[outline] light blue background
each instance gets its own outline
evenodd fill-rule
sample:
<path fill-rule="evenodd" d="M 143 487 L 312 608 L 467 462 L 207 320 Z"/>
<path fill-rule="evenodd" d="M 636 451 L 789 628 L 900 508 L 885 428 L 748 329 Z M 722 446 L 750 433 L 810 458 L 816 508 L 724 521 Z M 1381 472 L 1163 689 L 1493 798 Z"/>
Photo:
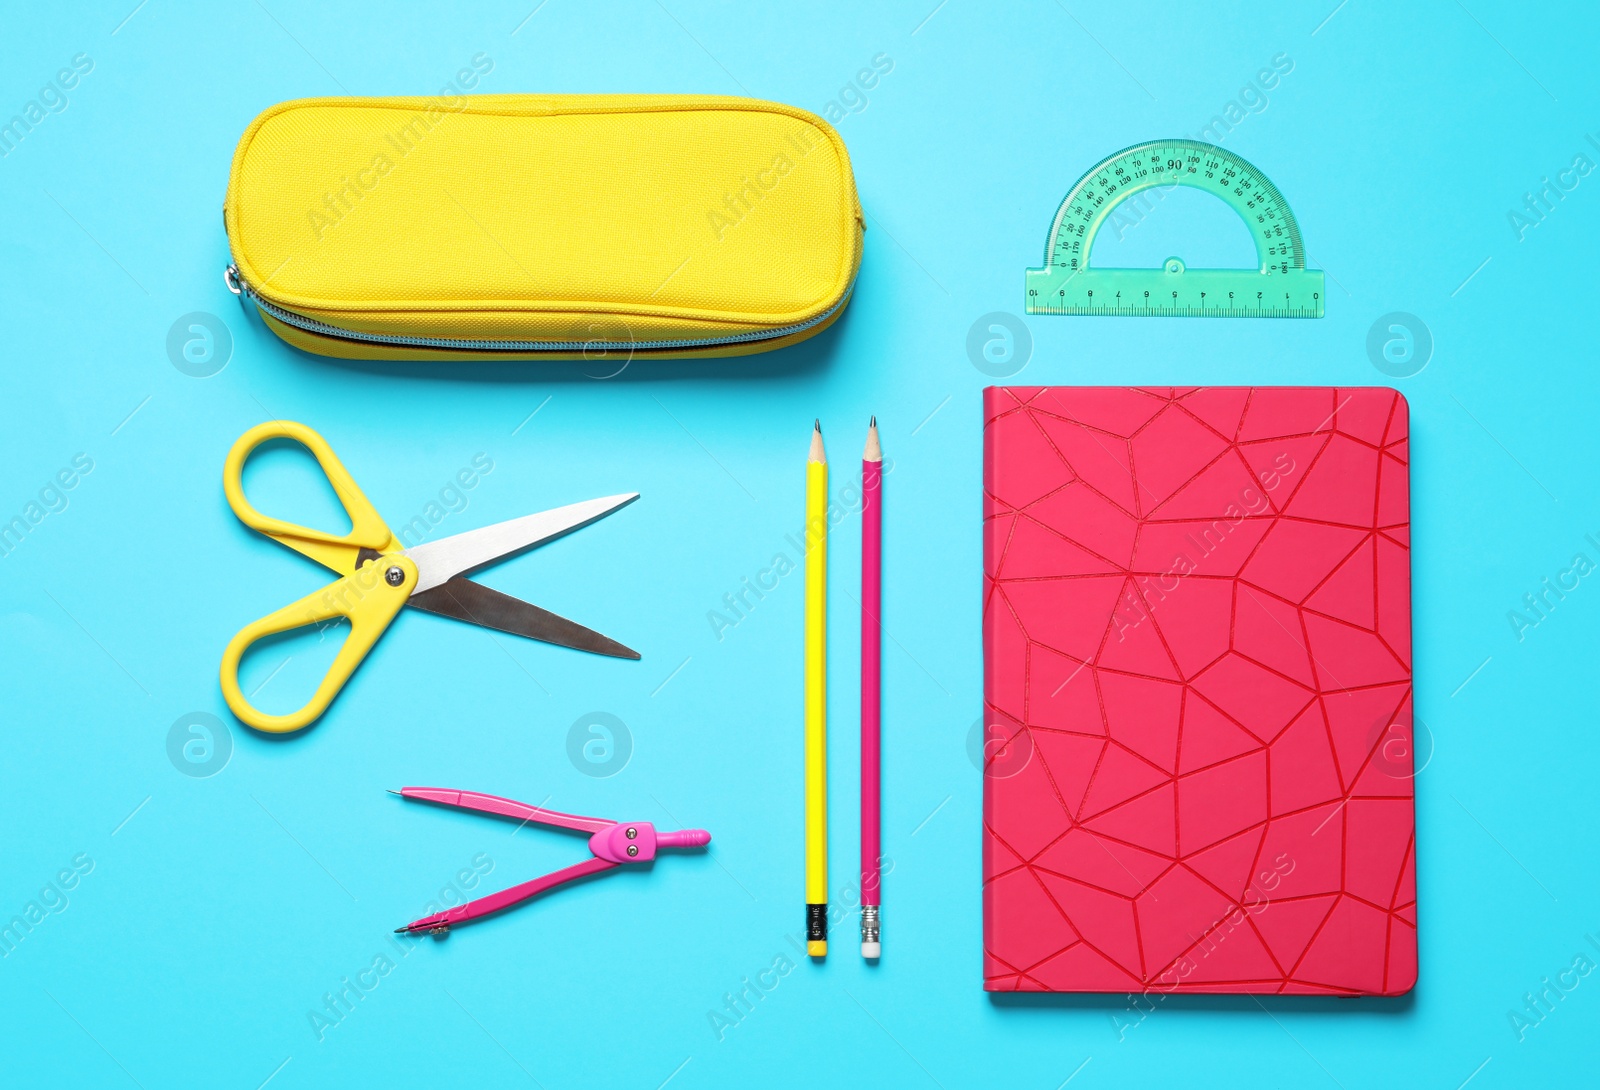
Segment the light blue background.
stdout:
<path fill-rule="evenodd" d="M 1507 1015 L 1599 936 L 1594 652 L 1600 595 L 1590 575 L 1519 641 L 1506 615 L 1581 552 L 1597 561 L 1594 294 L 1600 175 L 1585 179 L 1519 241 L 1507 214 L 1581 152 L 1599 121 L 1593 15 L 1577 4 L 1126 4 L 832 3 L 784 13 L 751 3 L 498 3 L 475 15 L 440 5 L 326 5 L 280 0 L 222 6 L 119 0 L 52 15 L 10 4 L 0 24 L 0 120 L 15 111 L 79 51 L 95 68 L 0 164 L 0 303 L 6 362 L 0 384 L 0 516 L 9 521 L 79 452 L 95 467 L 1 564 L 0 921 L 20 912 L 77 852 L 95 868 L 0 964 L 0 1082 L 149 1087 L 540 1085 L 547 1087 L 890 1086 L 1513 1086 L 1584 1081 L 1600 1022 L 1600 974 L 1585 979 L 1520 1040 Z M 1378 315 L 1417 314 L 1436 340 L 1428 367 L 1396 383 L 1413 405 L 1417 706 L 1436 747 L 1417 783 L 1422 978 L 1413 996 L 1384 1002 L 1174 998 L 1141 1021 L 1119 997 L 997 1002 L 980 991 L 980 779 L 966 748 L 980 705 L 980 388 L 965 337 L 980 314 L 1016 310 L 1057 202 L 1102 156 L 1146 138 L 1195 134 L 1280 52 L 1295 66 L 1226 140 L 1283 189 L 1329 282 L 1328 317 L 1314 322 L 1035 319 L 1023 383 L 1385 383 L 1365 347 Z M 434 93 L 480 50 L 495 62 L 479 92 L 743 92 L 821 111 L 880 52 L 894 67 L 842 123 L 871 227 L 855 300 L 836 329 L 790 352 L 727 362 L 637 365 L 607 382 L 568 366 L 388 368 L 341 365 L 288 350 L 224 290 L 220 204 L 234 142 L 257 111 L 292 96 Z M 232 439 L 272 415 L 319 428 L 393 525 L 414 516 L 480 451 L 495 465 L 436 536 L 595 495 L 640 490 L 636 506 L 484 577 L 642 649 L 641 664 L 589 658 L 407 611 L 318 727 L 285 740 L 258 736 L 229 718 L 215 682 L 220 648 L 240 625 L 321 585 L 326 573 L 241 527 L 225 505 L 218 477 Z M 801 914 L 800 576 L 792 575 L 719 641 L 706 617 L 799 528 L 805 433 L 820 415 L 842 483 L 873 412 L 895 463 L 887 480 L 885 960 L 870 969 L 854 954 L 852 915 L 824 965 L 799 964 L 720 1040 L 709 1013 L 793 948 Z M 481 893 L 585 857 L 581 840 L 393 800 L 383 789 L 408 783 L 473 788 L 585 813 L 711 828 L 714 848 L 580 886 L 397 956 L 385 941 L 480 851 L 495 862 Z M 844 887 L 855 855 L 857 519 L 833 537 L 833 884 Z M 1152 266 L 1169 252 L 1247 264 L 1244 232 L 1218 208 L 1178 198 L 1129 233 L 1121 249 Z M 234 339 L 231 362 L 212 378 L 187 377 L 166 356 L 168 327 L 192 310 L 221 316 Z M 298 702 L 331 652 L 313 639 L 256 655 L 246 678 L 269 706 Z M 621 717 L 633 737 L 630 763 L 609 779 L 584 775 L 566 754 L 571 724 L 597 709 Z M 210 779 L 181 775 L 165 749 L 170 725 L 193 711 L 230 723 L 232 760 Z M 318 511 L 305 464 L 273 453 L 252 469 L 253 496 L 287 514 Z M 398 964 L 320 1041 L 308 1013 L 385 950 Z"/>

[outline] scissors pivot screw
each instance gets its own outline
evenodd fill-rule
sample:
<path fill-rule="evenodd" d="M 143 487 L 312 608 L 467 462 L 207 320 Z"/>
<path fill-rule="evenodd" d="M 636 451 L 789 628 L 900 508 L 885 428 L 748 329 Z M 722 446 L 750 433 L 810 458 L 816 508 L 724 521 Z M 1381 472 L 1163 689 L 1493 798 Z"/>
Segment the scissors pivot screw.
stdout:
<path fill-rule="evenodd" d="M 405 573 L 399 566 L 391 566 L 385 573 L 386 582 L 393 587 L 398 587 L 405 581 Z"/>

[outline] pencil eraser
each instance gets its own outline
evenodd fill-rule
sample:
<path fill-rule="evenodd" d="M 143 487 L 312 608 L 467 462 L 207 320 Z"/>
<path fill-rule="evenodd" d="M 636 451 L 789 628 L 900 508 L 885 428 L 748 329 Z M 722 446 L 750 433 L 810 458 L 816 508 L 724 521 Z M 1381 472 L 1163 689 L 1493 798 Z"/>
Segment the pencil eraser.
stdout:
<path fill-rule="evenodd" d="M 879 959 L 881 956 L 881 942 L 869 942 L 863 941 L 861 944 L 861 954 L 863 958 L 870 959 Z"/>
<path fill-rule="evenodd" d="M 808 940 L 807 945 L 807 954 L 812 957 L 824 957 L 827 953 L 827 941 Z"/>

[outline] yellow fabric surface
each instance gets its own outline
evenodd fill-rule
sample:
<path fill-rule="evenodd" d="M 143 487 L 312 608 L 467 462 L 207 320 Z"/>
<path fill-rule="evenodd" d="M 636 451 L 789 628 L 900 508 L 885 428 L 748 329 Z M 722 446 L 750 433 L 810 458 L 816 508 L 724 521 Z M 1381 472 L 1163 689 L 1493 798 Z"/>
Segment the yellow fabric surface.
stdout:
<path fill-rule="evenodd" d="M 749 99 L 690 96 L 510 96 L 452 98 L 337 98 L 291 101 L 266 110 L 244 133 L 235 155 L 224 212 L 231 248 L 243 279 L 266 300 L 317 321 L 351 331 L 460 339 L 651 342 L 757 334 L 814 320 L 844 299 L 860 262 L 862 221 L 846 150 L 831 126 L 803 110 Z M 328 336 L 334 355 L 354 354 Z"/>

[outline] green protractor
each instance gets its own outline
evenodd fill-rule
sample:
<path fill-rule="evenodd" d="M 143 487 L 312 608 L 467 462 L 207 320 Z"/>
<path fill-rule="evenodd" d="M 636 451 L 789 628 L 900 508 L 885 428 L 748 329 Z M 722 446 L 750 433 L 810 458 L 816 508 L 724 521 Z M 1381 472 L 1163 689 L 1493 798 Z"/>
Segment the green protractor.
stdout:
<path fill-rule="evenodd" d="M 1252 164 L 1220 147 L 1199 141 L 1176 139 L 1141 144 L 1117 153 L 1084 174 L 1061 203 L 1047 238 L 1044 267 L 1026 271 L 1025 312 L 1031 314 L 1202 317 L 1276 317 L 1321 318 L 1324 313 L 1324 273 L 1305 268 L 1305 249 L 1295 217 L 1279 190 Z M 1169 258 L 1160 269 L 1110 269 L 1089 267 L 1089 256 L 1100 228 L 1119 204 L 1145 189 L 1186 185 L 1214 194 L 1233 208 L 1246 223 L 1260 258 L 1258 269 L 1189 269 L 1178 257 Z"/>

